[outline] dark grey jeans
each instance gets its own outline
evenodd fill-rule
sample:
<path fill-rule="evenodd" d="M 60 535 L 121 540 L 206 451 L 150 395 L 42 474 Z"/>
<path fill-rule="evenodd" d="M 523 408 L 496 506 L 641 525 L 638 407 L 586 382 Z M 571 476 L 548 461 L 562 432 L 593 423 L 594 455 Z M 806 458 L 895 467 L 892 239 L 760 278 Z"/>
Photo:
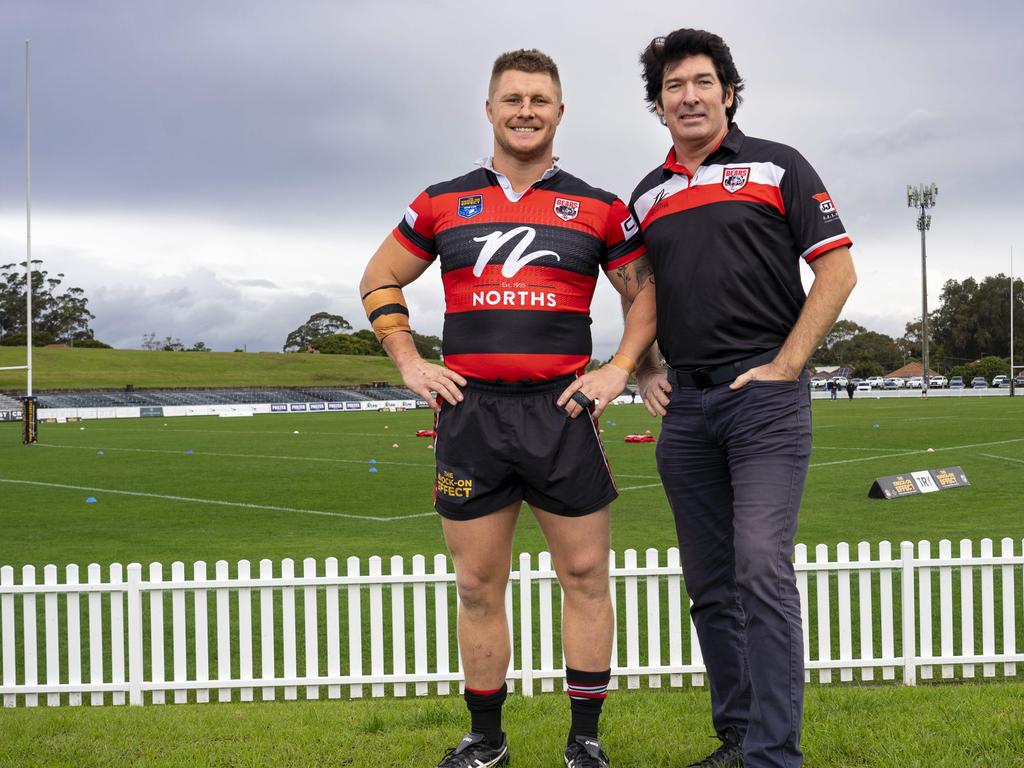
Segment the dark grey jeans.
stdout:
<path fill-rule="evenodd" d="M 703 389 L 675 386 L 657 445 L 657 464 L 675 519 L 686 587 L 693 604 L 692 613 L 710 682 L 713 723 L 718 734 L 735 728 L 743 747 L 746 768 L 795 768 L 803 763 L 800 742 L 803 701 L 804 675 L 800 606 L 792 560 L 798 513 L 811 449 L 810 395 L 806 374 L 797 382 L 753 382 L 734 392 L 725 384 Z"/>

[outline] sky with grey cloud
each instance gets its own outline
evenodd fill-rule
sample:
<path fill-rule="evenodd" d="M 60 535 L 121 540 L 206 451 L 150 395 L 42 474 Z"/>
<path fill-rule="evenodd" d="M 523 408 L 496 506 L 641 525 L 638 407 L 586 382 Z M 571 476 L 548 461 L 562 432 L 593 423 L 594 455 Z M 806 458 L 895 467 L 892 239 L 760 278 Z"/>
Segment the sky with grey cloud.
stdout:
<path fill-rule="evenodd" d="M 555 143 L 564 168 L 627 199 L 638 179 L 665 157 L 668 133 L 645 109 L 637 56 L 649 39 L 683 25 L 711 29 L 727 40 L 748 87 L 736 120 L 746 133 L 794 145 L 811 161 L 825 181 L 852 238 L 860 280 L 843 316 L 895 336 L 920 312 L 920 240 L 905 200 L 905 185 L 934 181 L 941 188 L 928 241 L 929 304 L 936 307 L 943 281 L 1007 272 L 1024 195 L 1014 176 L 1024 168 L 1024 105 L 1019 97 L 1024 51 L 1018 40 L 1024 9 L 1010 0 L 825 3 L 802 0 L 765 2 L 517 3 L 393 0 L 389 2 L 220 0 L 192 3 L 165 0 L 0 0 L 0 264 L 24 258 L 24 40 L 32 40 L 33 255 L 88 292 L 97 337 L 119 347 L 137 347 L 149 331 L 228 350 L 279 350 L 287 333 L 316 311 L 332 311 L 365 328 L 356 288 L 363 265 L 415 195 L 429 184 L 462 174 L 491 149 L 490 130 L 482 112 L 490 64 L 502 50 L 538 46 L 556 58 L 561 71 L 567 111 Z M 439 335 L 444 303 L 435 266 L 407 290 L 415 328 Z M 611 354 L 621 327 L 614 292 L 604 284 L 594 300 L 595 354 Z"/>

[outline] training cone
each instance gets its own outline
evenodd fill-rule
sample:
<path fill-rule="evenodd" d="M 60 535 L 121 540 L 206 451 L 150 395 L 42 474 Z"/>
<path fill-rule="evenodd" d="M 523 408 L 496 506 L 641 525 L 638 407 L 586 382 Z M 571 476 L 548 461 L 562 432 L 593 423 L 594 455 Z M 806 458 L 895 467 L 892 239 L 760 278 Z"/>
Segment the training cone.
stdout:
<path fill-rule="evenodd" d="M 369 470 L 370 473 L 377 473 L 377 471 L 378 471 L 376 467 L 371 467 Z"/>
<path fill-rule="evenodd" d="M 103 450 L 100 450 L 96 452 L 98 456 L 103 456 L 105 455 Z"/>
<path fill-rule="evenodd" d="M 398 448 L 399 446 L 400 445 L 396 443 L 391 446 L 394 448 Z"/>
<path fill-rule="evenodd" d="M 192 449 L 188 449 L 185 453 L 187 454 L 185 455 L 193 455 L 193 451 Z"/>
<path fill-rule="evenodd" d="M 89 497 L 85 500 L 87 504 L 92 504 L 97 503 L 97 499 L 94 497 Z"/>

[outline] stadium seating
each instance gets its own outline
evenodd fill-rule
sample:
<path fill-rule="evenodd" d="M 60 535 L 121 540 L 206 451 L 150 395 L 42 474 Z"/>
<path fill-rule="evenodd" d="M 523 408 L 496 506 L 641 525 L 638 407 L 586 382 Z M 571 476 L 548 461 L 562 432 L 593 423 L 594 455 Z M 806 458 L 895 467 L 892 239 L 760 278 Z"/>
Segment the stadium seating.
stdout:
<path fill-rule="evenodd" d="M 274 403 L 362 401 L 369 400 L 403 400 L 418 399 L 415 394 L 403 388 L 393 387 L 377 387 L 356 389 L 328 388 L 272 388 L 230 389 L 226 388 L 181 390 L 138 390 L 66 391 L 44 392 L 38 394 L 40 408 L 97 408 L 135 406 L 187 406 Z M 19 408 L 21 402 L 0 392 L 0 409 Z M 5 398 L 12 401 L 10 405 L 4 405 Z"/>

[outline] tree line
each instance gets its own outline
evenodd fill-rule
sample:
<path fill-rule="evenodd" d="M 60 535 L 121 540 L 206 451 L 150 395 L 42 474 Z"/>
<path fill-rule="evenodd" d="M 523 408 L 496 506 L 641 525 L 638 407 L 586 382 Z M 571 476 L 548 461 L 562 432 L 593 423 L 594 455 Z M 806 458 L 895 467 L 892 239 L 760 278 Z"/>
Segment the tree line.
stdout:
<path fill-rule="evenodd" d="M 33 314 L 33 344 L 41 346 L 58 343 L 81 347 L 109 347 L 95 339 L 90 323 L 95 317 L 88 307 L 88 300 L 83 289 L 64 285 L 64 273 L 52 274 L 39 267 L 41 260 L 32 260 L 31 278 Z M 0 344 L 7 346 L 23 346 L 27 344 L 26 314 L 26 285 L 25 262 L 0 265 Z"/>
<path fill-rule="evenodd" d="M 326 312 L 319 312 L 310 316 L 308 320 L 289 333 L 283 346 L 283 352 L 315 352 L 327 354 L 386 356 L 386 353 L 371 329 L 354 330 L 352 325 L 342 316 Z M 421 356 L 427 359 L 439 359 L 441 355 L 441 341 L 439 337 L 420 334 L 414 331 L 412 337 L 417 350 Z"/>
<path fill-rule="evenodd" d="M 928 314 L 929 340 L 929 367 L 941 373 L 969 377 L 980 375 L 988 377 L 1008 372 L 1010 343 L 1010 278 L 1001 273 L 981 279 L 947 280 L 942 288 L 939 307 Z M 850 320 L 840 320 L 834 325 L 812 357 L 810 366 L 837 365 L 851 368 L 861 377 L 883 375 L 912 362 L 921 363 L 922 323 L 917 319 L 906 324 L 903 336 L 895 338 L 868 329 Z M 1024 346 L 1024 281 L 1015 278 L 1012 292 L 1014 313 L 1014 339 L 1017 346 Z"/>

